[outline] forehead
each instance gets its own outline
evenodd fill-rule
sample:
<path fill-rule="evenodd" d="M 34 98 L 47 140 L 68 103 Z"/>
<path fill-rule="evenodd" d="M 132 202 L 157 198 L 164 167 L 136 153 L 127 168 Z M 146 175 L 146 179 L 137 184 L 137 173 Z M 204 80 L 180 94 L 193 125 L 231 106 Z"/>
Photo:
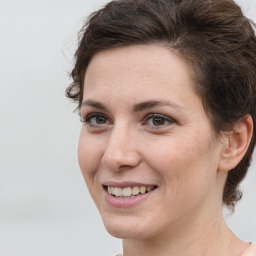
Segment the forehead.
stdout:
<path fill-rule="evenodd" d="M 177 53 L 161 45 L 134 45 L 100 51 L 94 55 L 90 62 L 85 74 L 84 85 L 84 95 L 88 93 L 92 90 L 95 92 L 99 89 L 108 91 L 113 87 L 118 88 L 122 87 L 126 90 L 135 89 L 141 89 L 147 91 L 153 88 L 156 91 L 165 89 L 166 86 L 172 87 L 176 84 L 176 90 L 185 86 L 194 87 L 194 83 L 191 77 L 192 71 L 189 64 L 184 60 L 179 57 Z"/>

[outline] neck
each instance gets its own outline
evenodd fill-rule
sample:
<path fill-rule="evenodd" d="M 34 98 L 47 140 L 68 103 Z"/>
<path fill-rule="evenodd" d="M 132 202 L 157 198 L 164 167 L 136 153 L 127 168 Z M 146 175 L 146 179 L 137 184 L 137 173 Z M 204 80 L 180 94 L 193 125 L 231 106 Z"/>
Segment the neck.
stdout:
<path fill-rule="evenodd" d="M 191 219 L 183 221 L 170 229 L 170 231 L 166 233 L 162 233 L 150 238 L 141 240 L 139 239 L 125 239 L 123 242 L 124 256 L 142 255 L 153 256 L 157 255 L 166 256 L 208 256 L 240 256 L 243 251 L 248 245 L 237 238 L 229 229 L 226 224 L 220 210 L 220 214 L 213 214 L 209 215 L 209 218 L 202 220 L 201 216 Z"/>

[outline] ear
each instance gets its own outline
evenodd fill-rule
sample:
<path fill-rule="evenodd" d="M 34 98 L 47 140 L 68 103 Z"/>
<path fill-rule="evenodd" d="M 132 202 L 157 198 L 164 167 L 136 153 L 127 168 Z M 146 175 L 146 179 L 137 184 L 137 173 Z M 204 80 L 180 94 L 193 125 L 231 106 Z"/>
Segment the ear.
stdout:
<path fill-rule="evenodd" d="M 219 171 L 228 171 L 236 167 L 240 161 L 241 161 L 245 154 L 249 146 L 252 137 L 253 131 L 253 121 L 251 115 L 246 115 L 245 117 L 238 122 L 235 126 L 232 131 L 228 132 L 227 138 L 224 141 L 218 168 Z"/>

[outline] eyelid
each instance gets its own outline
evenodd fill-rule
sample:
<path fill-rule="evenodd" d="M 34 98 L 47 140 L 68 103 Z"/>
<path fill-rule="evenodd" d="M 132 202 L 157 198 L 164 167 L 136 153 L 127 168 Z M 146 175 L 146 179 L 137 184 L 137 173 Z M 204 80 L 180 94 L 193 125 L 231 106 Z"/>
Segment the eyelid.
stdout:
<path fill-rule="evenodd" d="M 171 122 L 176 122 L 174 119 L 166 115 L 158 113 L 151 113 L 147 115 L 146 118 L 147 119 L 149 119 L 153 117 L 161 117 Z"/>
<path fill-rule="evenodd" d="M 85 115 L 85 117 L 80 116 L 80 118 L 81 122 L 82 122 L 89 126 L 94 127 L 101 127 L 107 124 L 109 122 L 111 122 L 111 119 L 106 115 L 102 113 L 98 112 L 91 112 L 93 113 L 89 113 Z M 95 117 L 102 117 L 106 118 L 107 122 L 107 123 L 94 125 L 90 123 L 90 120 Z"/>
<path fill-rule="evenodd" d="M 167 120 L 168 124 L 165 124 L 160 126 L 156 126 L 152 125 L 144 124 L 146 126 L 150 129 L 156 130 L 157 129 L 162 129 L 172 124 L 177 123 L 174 119 L 170 117 L 163 114 L 157 113 L 151 113 L 147 115 L 144 120 L 145 120 L 144 123 L 151 119 L 151 118 L 158 117 L 163 118 L 166 122 Z"/>

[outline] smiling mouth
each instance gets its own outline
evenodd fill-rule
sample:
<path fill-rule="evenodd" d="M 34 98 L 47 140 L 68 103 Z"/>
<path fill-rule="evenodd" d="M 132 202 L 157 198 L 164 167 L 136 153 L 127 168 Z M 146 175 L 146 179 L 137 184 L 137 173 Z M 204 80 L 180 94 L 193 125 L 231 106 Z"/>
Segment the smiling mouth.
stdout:
<path fill-rule="evenodd" d="M 157 188 L 157 186 L 139 186 L 129 187 L 119 188 L 121 187 L 104 186 L 104 189 L 111 195 L 116 197 L 127 198 L 134 197 L 141 194 L 145 194 Z"/>

